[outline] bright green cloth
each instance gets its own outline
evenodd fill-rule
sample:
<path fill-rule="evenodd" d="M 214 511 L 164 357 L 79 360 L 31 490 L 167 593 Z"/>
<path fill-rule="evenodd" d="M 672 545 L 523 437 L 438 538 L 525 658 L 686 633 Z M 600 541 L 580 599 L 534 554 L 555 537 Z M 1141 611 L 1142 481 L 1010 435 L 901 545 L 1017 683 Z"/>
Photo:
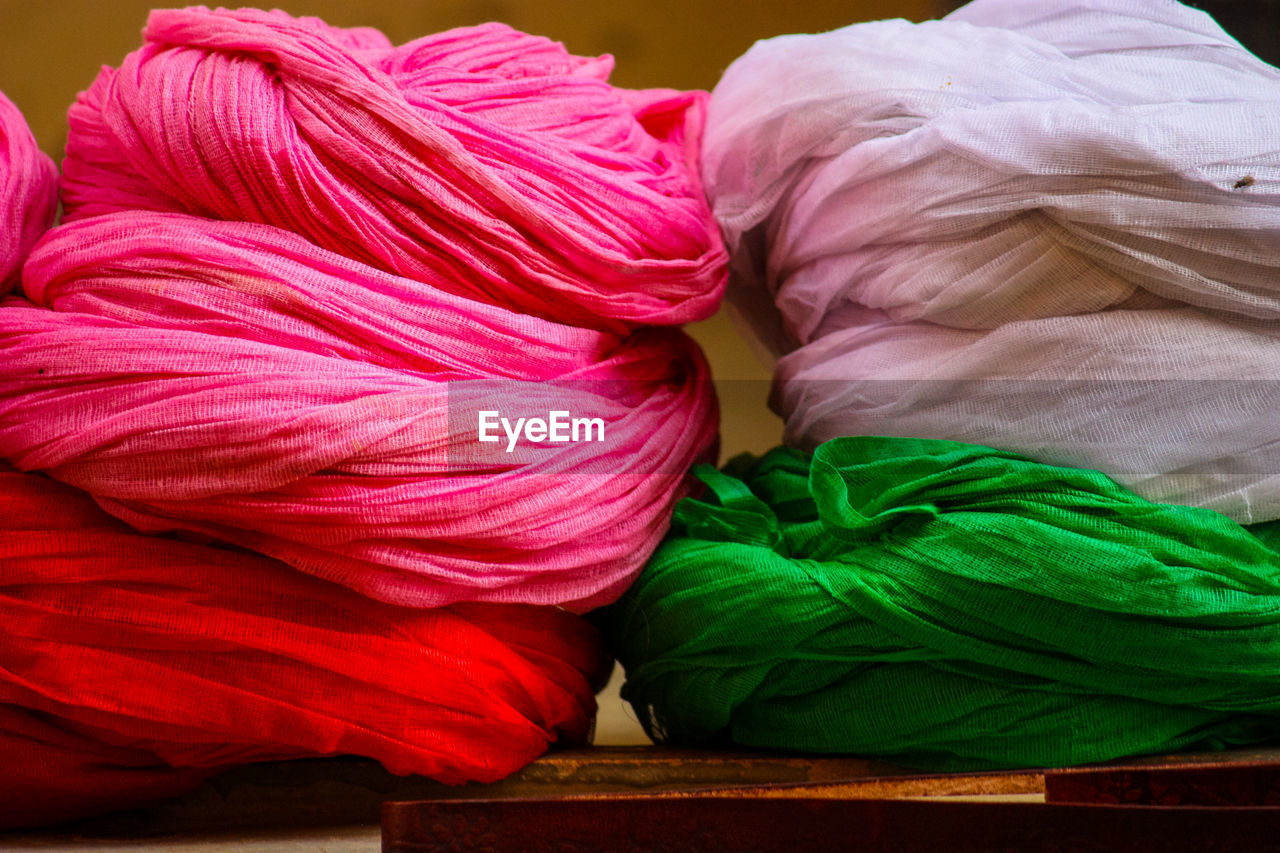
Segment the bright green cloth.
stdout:
<path fill-rule="evenodd" d="M 722 472 L 701 468 L 708 496 L 679 503 L 670 535 L 630 591 L 601 618 L 628 676 L 623 692 L 654 739 L 684 744 L 731 743 L 784 749 L 873 755 L 928 769 L 1070 765 L 1150 752 L 1257 742 L 1280 735 L 1280 554 L 1235 522 L 1208 510 L 1150 503 L 1096 472 L 1053 467 L 987 448 L 934 440 L 862 437 L 835 439 L 808 453 L 779 447 L 758 460 L 739 457 Z"/>

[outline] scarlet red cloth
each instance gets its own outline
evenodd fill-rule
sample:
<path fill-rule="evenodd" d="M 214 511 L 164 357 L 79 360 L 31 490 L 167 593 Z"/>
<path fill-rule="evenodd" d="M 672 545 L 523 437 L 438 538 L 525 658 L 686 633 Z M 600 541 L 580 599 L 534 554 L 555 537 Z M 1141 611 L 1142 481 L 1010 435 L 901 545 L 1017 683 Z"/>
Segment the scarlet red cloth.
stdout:
<path fill-rule="evenodd" d="M 696 166 L 707 94 L 666 90 L 629 91 L 607 84 L 613 59 L 573 57 L 562 45 L 494 23 L 431 35 L 395 48 L 376 30 L 331 28 L 319 20 L 251 9 L 194 9 L 153 11 L 144 30 L 145 43 L 115 70 L 106 68 L 72 108 L 63 176 L 66 220 L 121 210 L 183 211 L 206 217 L 274 224 L 355 260 L 471 297 L 572 325 L 620 331 L 639 325 L 676 324 L 707 317 L 715 310 L 725 283 L 726 252 L 704 198 Z"/>
<path fill-rule="evenodd" d="M 582 620 L 559 609 L 471 604 L 426 611 L 384 605 L 256 555 L 135 533 L 100 511 L 88 497 L 49 478 L 0 470 L 0 621 L 6 636 L 0 647 L 1 824 L 16 825 L 69 819 L 158 798 L 190 787 L 211 770 L 254 761 L 347 754 L 372 757 L 396 773 L 417 773 L 451 783 L 496 780 L 518 769 L 556 741 L 578 743 L 587 737 L 595 707 L 593 689 L 608 665 L 597 632 Z"/>

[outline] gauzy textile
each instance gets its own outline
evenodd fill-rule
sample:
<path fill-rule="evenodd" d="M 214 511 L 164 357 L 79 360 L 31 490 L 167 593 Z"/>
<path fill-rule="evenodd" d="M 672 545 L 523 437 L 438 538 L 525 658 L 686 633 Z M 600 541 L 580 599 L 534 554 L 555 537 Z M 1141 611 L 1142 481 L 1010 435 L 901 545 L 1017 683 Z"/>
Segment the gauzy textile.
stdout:
<path fill-rule="evenodd" d="M 144 44 L 116 69 L 106 68 L 70 110 L 63 201 L 68 221 L 118 210 L 183 211 L 207 217 L 273 224 L 379 269 L 430 282 L 449 291 L 566 323 L 614 331 L 702 319 L 714 312 L 725 283 L 723 245 L 706 203 L 696 167 L 707 93 L 617 89 L 607 83 L 613 59 L 574 57 L 557 43 L 494 24 L 452 30 L 394 47 L 375 29 L 335 29 L 314 18 L 294 18 L 280 12 L 194 8 L 153 11 L 143 32 Z"/>
<path fill-rule="evenodd" d="M 0 469 L 0 714 L 0 827 L 48 823 L 139 805 L 189 789 L 214 770 L 254 761 L 351 754 L 377 759 L 393 773 L 426 775 L 449 783 L 498 780 L 540 755 L 551 742 L 579 743 L 587 738 L 595 706 L 593 690 L 609 667 L 598 634 L 581 619 L 556 608 L 471 604 L 427 611 L 386 605 L 253 554 L 136 533 L 100 511 L 88 496 L 49 478 Z"/>
<path fill-rule="evenodd" d="M 943 441 L 858 436 L 827 441 L 813 453 L 779 447 L 760 459 L 738 458 L 724 471 L 698 469 L 710 490 L 705 500 L 685 499 L 677 508 L 672 533 L 634 585 L 601 619 L 628 678 L 622 692 L 651 736 L 677 744 L 735 743 L 755 747 L 867 755 L 930 770 L 1068 765 L 1181 748 L 1246 744 L 1280 736 L 1280 553 L 1243 527 L 1210 510 L 1147 502 L 1097 472 L 1048 466 L 1003 451 Z"/>
<path fill-rule="evenodd" d="M 20 111 L 7 97 L 0 93 L 0 296 L 17 285 L 23 261 L 38 237 L 52 224 L 57 205 L 57 171 L 51 159 L 40 150 Z"/>
<path fill-rule="evenodd" d="M 166 213 L 118 213 L 84 219 L 49 232 L 25 266 L 25 299 L 10 295 L 0 312 L 0 454 L 22 470 L 41 470 L 90 492 L 102 507 L 143 531 L 188 531 L 249 548 L 387 602 L 436 607 L 458 601 L 555 604 L 584 609 L 616 599 L 665 533 L 674 501 L 688 492 L 687 468 L 713 458 L 718 416 L 706 365 L 696 344 L 677 329 L 645 329 L 628 336 L 567 326 L 474 301 L 343 258 L 277 228 Z M 547 418 L 599 420 L 571 442 L 525 433 L 512 443 L 495 419 Z M 489 411 L 491 443 L 480 441 L 480 419 Z"/>
<path fill-rule="evenodd" d="M 884 21 L 762 41 L 731 66 L 712 94 L 703 154 L 704 182 L 731 251 L 735 298 L 765 344 L 786 355 L 777 363 L 774 403 L 787 422 L 787 443 L 809 449 L 841 435 L 881 434 L 952 439 L 997 447 L 1056 464 L 1100 469 L 1153 500 L 1212 507 L 1245 524 L 1280 517 L 1280 233 L 1280 72 L 1245 51 L 1206 15 L 1178 3 L 1143 0 L 978 0 L 937 22 Z"/>

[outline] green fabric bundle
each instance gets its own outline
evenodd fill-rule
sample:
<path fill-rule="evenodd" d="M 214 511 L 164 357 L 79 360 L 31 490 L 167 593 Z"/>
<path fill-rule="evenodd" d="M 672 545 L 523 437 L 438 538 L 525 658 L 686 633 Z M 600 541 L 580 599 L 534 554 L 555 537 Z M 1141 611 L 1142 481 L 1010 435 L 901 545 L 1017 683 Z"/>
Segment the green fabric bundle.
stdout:
<path fill-rule="evenodd" d="M 628 676 L 623 692 L 654 739 L 684 744 L 732 743 L 781 749 L 874 755 L 926 769 L 1070 765 L 1144 753 L 1260 742 L 1280 734 L 1280 554 L 1266 543 L 1280 540 L 1274 525 L 1251 531 L 1210 510 L 1151 503 L 1096 472 L 1049 466 L 988 448 L 937 440 L 859 437 L 830 440 L 812 454 L 779 447 L 758 460 L 740 456 L 723 471 L 699 469 L 709 494 L 679 503 L 671 534 L 626 596 L 604 614 L 603 622 Z"/>

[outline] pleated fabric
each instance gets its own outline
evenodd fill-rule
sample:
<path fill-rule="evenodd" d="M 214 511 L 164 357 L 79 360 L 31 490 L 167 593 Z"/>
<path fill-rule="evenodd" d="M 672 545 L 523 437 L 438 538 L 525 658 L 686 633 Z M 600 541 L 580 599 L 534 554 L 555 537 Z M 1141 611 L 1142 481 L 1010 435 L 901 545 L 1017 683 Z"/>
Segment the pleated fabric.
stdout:
<path fill-rule="evenodd" d="M 834 436 L 880 434 L 950 439 L 998 447 L 1056 464 L 1101 469 L 1150 499 L 1214 508 L 1244 523 L 1280 518 L 1280 438 L 1274 413 L 1280 405 L 1280 274 L 1280 72 L 1252 56 L 1202 13 L 1177 3 L 1136 0 L 977 0 L 938 22 L 884 21 L 761 42 L 731 66 L 712 94 L 703 158 L 708 193 L 731 250 L 737 305 L 779 360 L 774 404 L 787 421 L 787 443 L 811 449 Z"/>
<path fill-rule="evenodd" d="M 686 499 L 677 507 L 672 534 L 628 593 L 601 620 L 628 678 L 622 692 L 651 736 L 678 744 L 730 743 L 793 750 L 866 754 L 929 770 L 1071 765 L 1194 746 L 1208 748 L 1254 743 L 1280 736 L 1280 525 L 1261 525 L 1253 532 L 1210 510 L 1148 502 L 1098 472 L 1049 466 L 1007 452 L 946 441 L 858 436 L 825 442 L 812 454 L 790 447 L 735 460 L 723 471 L 698 469 L 709 490 L 705 500 Z"/>
<path fill-rule="evenodd" d="M 673 502 L 687 492 L 689 466 L 713 458 L 718 419 L 707 367 L 696 344 L 676 329 L 643 329 L 625 338 L 530 317 L 370 268 L 272 226 L 206 220 L 184 214 L 132 212 L 91 217 L 53 230 L 27 261 L 24 299 L 9 297 L 0 311 L 0 454 L 22 470 L 41 470 L 87 491 L 107 510 L 145 532 L 184 531 L 243 546 L 384 601 L 427 608 L 463 601 L 552 604 L 584 609 L 616 599 L 666 531 Z M 495 423 L 481 441 L 481 417 L 561 417 L 599 420 L 572 441 L 510 439 Z"/>
<path fill-rule="evenodd" d="M 57 208 L 58 178 L 57 170 L 52 160 L 40 150 L 21 112 L 4 94 L 0 92 L 0 296 L 16 287 L 24 258 L 41 234 L 52 225 Z"/>
<path fill-rule="evenodd" d="M 573 57 L 561 45 L 496 23 L 452 30 L 394 47 L 374 29 L 345 30 L 279 12 L 195 8 L 153 11 L 143 32 L 145 43 L 116 69 L 106 68 L 71 108 L 62 198 L 68 221 L 120 210 L 181 211 L 212 218 L 267 223 L 299 233 L 317 244 L 387 272 L 436 283 L 455 293 L 562 322 L 617 332 L 639 325 L 680 324 L 713 314 L 724 286 L 725 250 L 706 204 L 696 167 L 707 93 L 617 89 L 607 83 L 613 59 Z"/>
<path fill-rule="evenodd" d="M 466 604 L 434 611 L 402 608 L 380 603 L 259 556 L 175 539 L 143 536 L 104 514 L 82 493 L 45 477 L 0 470 L 0 616 L 6 635 L 0 646 L 0 741 L 4 746 L 0 826 L 55 822 L 137 805 L 187 790 L 215 770 L 255 761 L 349 754 L 374 758 L 396 774 L 416 773 L 451 783 L 498 780 L 543 753 L 551 742 L 582 743 L 588 736 L 595 707 L 593 692 L 610 664 L 596 631 L 579 618 L 555 608 Z"/>

